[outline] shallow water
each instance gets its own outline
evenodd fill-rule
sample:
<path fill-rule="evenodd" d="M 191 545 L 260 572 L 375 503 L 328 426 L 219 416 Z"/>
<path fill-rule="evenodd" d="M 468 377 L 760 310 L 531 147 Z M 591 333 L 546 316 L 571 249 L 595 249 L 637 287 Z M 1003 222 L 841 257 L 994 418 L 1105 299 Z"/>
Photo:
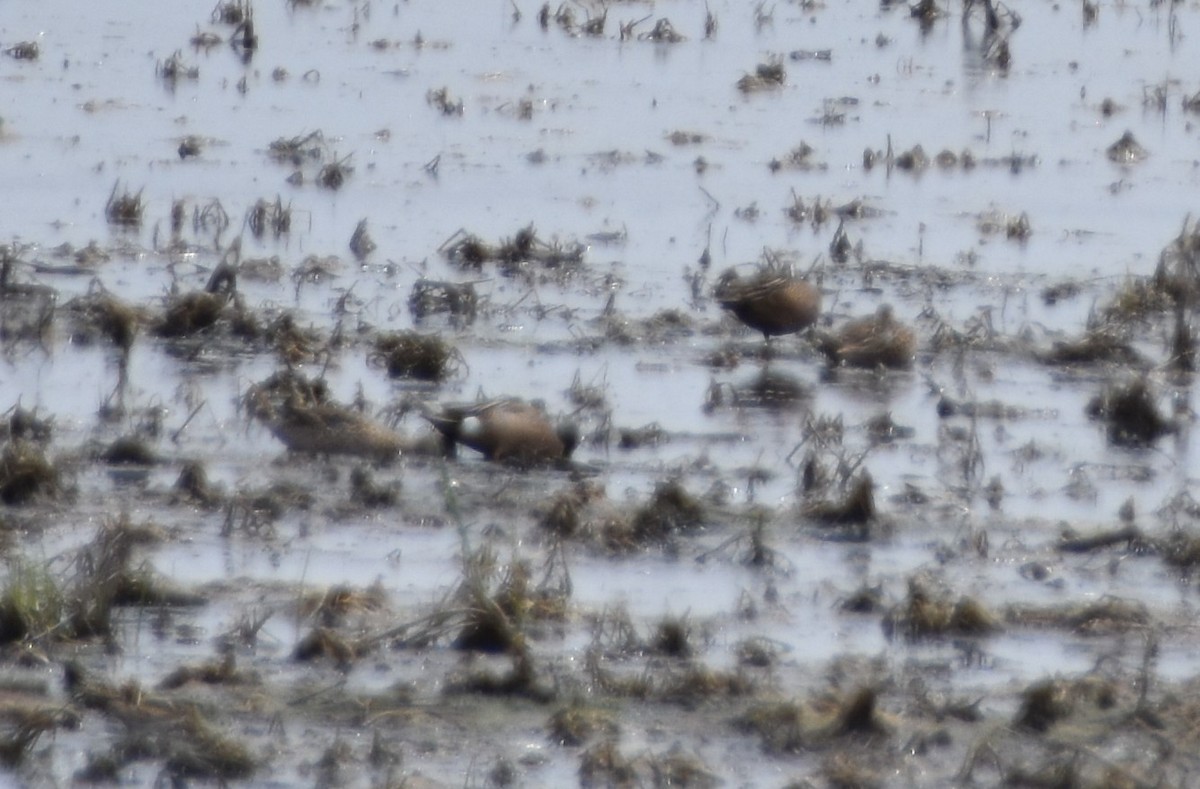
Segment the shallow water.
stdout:
<path fill-rule="evenodd" d="M 990 707 L 1011 716 L 1017 689 L 1040 676 L 1085 673 L 1105 655 L 1137 667 L 1146 645 L 1136 636 L 1101 639 L 1014 627 L 984 643 L 984 660 L 967 666 L 957 645 L 888 641 L 876 616 L 847 617 L 836 603 L 863 585 L 882 584 L 888 602 L 903 598 L 906 579 L 922 570 L 991 605 L 1057 605 L 1116 597 L 1141 601 L 1166 631 L 1156 669 L 1168 679 L 1188 679 L 1194 591 L 1154 558 L 1114 554 L 1071 556 L 1053 548 L 1064 525 L 1085 533 L 1113 526 L 1127 498 L 1147 532 L 1164 533 L 1175 521 L 1159 508 L 1194 485 L 1190 421 L 1146 451 L 1114 448 L 1084 410 L 1114 372 L 1041 366 L 1024 349 L 1076 334 L 1129 277 L 1151 275 L 1162 247 L 1181 230 L 1200 179 L 1196 119 L 1180 106 L 1194 91 L 1196 6 L 1105 4 L 1091 25 L 1073 4 L 1021 3 L 1007 72 L 982 59 L 980 14 L 964 24 L 957 4 L 924 34 L 903 5 L 775 3 L 758 23 L 750 6 L 731 2 L 612 3 L 602 38 L 540 29 L 534 5 L 417 1 L 398 3 L 256 4 L 260 48 L 245 62 L 226 44 L 196 50 L 187 40 L 212 24 L 210 3 L 124 4 L 120 10 L 57 2 L 11 7 L 0 21 L 0 45 L 37 41 L 37 61 L 0 57 L 0 170 L 9 191 L 0 229 L 19 257 L 16 278 L 57 288 L 59 307 L 97 285 L 154 311 L 169 291 L 199 289 L 235 237 L 245 259 L 280 257 L 281 280 L 241 278 L 238 291 L 252 310 L 293 310 L 300 325 L 360 335 L 415 326 L 405 302 L 417 278 L 475 282 L 485 307 L 469 327 L 426 323 L 459 346 L 462 372 L 434 390 L 389 381 L 358 345 L 303 370 L 326 378 L 334 399 L 382 409 L 412 395 L 438 402 L 504 394 L 543 399 L 552 413 L 568 413 L 571 380 L 602 389 L 615 427 L 662 426 L 669 441 L 630 451 L 586 441 L 576 458 L 612 501 L 634 505 L 670 476 L 698 495 L 719 491 L 730 509 L 675 552 L 615 558 L 584 545 L 570 551 L 573 616 L 560 634 L 534 646 L 546 663 L 581 666 L 591 639 L 581 619 L 620 606 L 646 631 L 666 615 L 685 616 L 708 635 L 703 660 L 717 669 L 732 666 L 738 641 L 762 634 L 782 645 L 781 693 L 803 698 L 837 656 L 876 657 L 893 666 L 949 663 L 963 669 L 940 681 L 953 693 L 996 692 Z M 561 472 L 497 473 L 472 456 L 447 465 L 421 458 L 376 470 L 378 479 L 402 485 L 401 511 L 345 514 L 349 461 L 296 459 L 238 408 L 247 388 L 279 368 L 270 353 L 203 350 L 193 360 L 144 333 L 131 352 L 125 419 L 107 423 L 96 414 L 119 386 L 113 349 L 74 343 L 59 325 L 43 342 L 10 342 L 0 369 L 0 400 L 55 417 L 55 453 L 73 459 L 78 496 L 14 538 L 27 557 L 65 557 L 116 512 L 161 523 L 170 537 L 145 552 L 154 569 L 185 587 L 214 590 L 206 610 L 174 614 L 202 637 L 151 642 L 139 618 L 125 624 L 124 657 L 95 660 L 116 678 L 154 683 L 181 662 L 212 656 L 211 639 L 253 601 L 282 610 L 302 591 L 380 581 L 401 621 L 435 604 L 460 580 L 462 539 L 444 505 L 448 481 L 474 495 L 463 523 L 468 538 L 534 560 L 544 553 L 532 512 L 568 484 Z M 913 371 L 831 373 L 805 340 L 776 338 L 771 359 L 708 298 L 719 271 L 756 260 L 768 248 L 821 282 L 827 325 L 891 304 L 921 339 Z M 797 517 L 805 422 L 842 415 L 847 458 L 863 452 L 887 530 L 867 544 L 827 540 Z M 223 535 L 222 515 L 161 506 L 183 460 L 199 458 L 228 493 L 287 479 L 316 494 L 317 504 L 278 519 L 270 536 Z M 478 748 L 409 753 L 415 771 L 456 786 L 501 756 L 523 764 L 522 782 L 551 786 L 573 779 L 578 754 L 548 747 L 541 726 L 502 733 Z M 760 760 L 749 737 L 713 738 L 646 710 L 622 733 L 622 746 L 660 753 L 680 741 L 733 783 L 780 783 L 813 767 Z M 495 244 L 532 222 L 541 239 L 587 244 L 581 272 L 515 277 L 457 269 L 440 251 L 460 228 Z M 140 409 L 161 409 L 163 465 L 131 476 L 88 465 L 89 450 L 133 429 Z M 828 253 L 837 222 L 795 224 L 784 212 L 794 200 L 863 201 L 879 215 L 845 223 L 863 261 L 835 264 Z M 739 506 L 765 506 L 779 565 L 771 574 L 743 566 L 721 542 L 747 528 Z M 282 613 L 264 627 L 264 647 L 245 661 L 288 682 L 311 672 L 287 659 L 307 625 Z M 436 660 L 392 650 L 349 680 L 352 689 L 427 679 Z M 863 149 L 884 150 L 972 151 L 975 169 L 864 167 Z M 66 781 L 99 737 L 88 728 L 51 749 L 29 781 Z M 290 233 L 256 240 L 243 221 L 255 201 L 278 197 L 293 210 Z M 320 130 L 325 159 L 298 167 L 272 162 L 269 144 Z M 110 228 L 104 210 L 116 182 L 146 204 L 139 229 Z M 648 16 L 635 34 L 665 16 L 688 40 L 673 45 L 618 39 L 618 24 Z M 1018 416 L 939 419 L 940 395 L 1021 409 Z M 734 83 L 770 58 L 781 58 L 788 75 L 782 87 L 744 95 Z M 770 374 L 796 391 L 767 408 L 731 405 Z M 870 448 L 863 423 L 886 412 L 913 437 Z M 1023 242 L 981 228 L 981 218 L 1026 214 L 1034 232 Z M 996 340 L 961 354 L 935 347 L 939 325 Z M 637 327 L 664 309 L 693 319 L 682 333 L 641 337 Z M 1150 154 L 1136 165 L 1113 164 L 1105 150 L 1128 129 Z M 1164 403 L 1191 414 L 1191 386 L 1154 372 Z M 1165 325 L 1147 325 L 1135 342 L 1156 365 L 1165 361 Z M 336 156 L 353 168 L 341 190 L 319 188 L 316 171 Z M 362 218 L 379 248 L 360 264 L 346 246 Z M 82 265 L 55 249 L 96 241 L 111 259 Z M 175 51 L 198 75 L 169 83 L 155 72 Z M 604 339 L 606 306 L 638 336 L 628 345 Z M 295 275 L 307 255 L 338 257 L 316 281 Z M 769 168 L 803 141 L 814 149 L 806 168 Z M 336 733 L 316 725 L 286 748 L 325 747 Z M 464 113 L 443 116 L 426 98 L 443 86 Z M 1033 559 L 1052 566 L 1049 581 L 1026 581 L 1019 569 Z M 909 484 L 933 499 L 924 511 L 896 500 Z M 997 477 L 1005 490 L 999 509 L 988 508 L 981 486 Z M 203 138 L 202 154 L 181 161 L 176 149 L 187 134 Z M 713 369 L 706 360 L 732 342 L 737 368 Z M 973 435 L 983 466 L 966 474 L 960 454 Z M 176 199 L 187 206 L 181 235 L 171 244 L 170 213 Z M 1048 304 L 1043 288 L 1077 282 L 1079 294 Z M 219 202 L 230 223 L 219 232 L 199 220 Z M 310 784 L 311 772 L 287 769 L 275 785 Z M 831 49 L 830 61 L 789 59 L 790 52 Z M 714 39 L 702 39 L 706 7 L 720 20 Z M 400 426 L 411 437 L 428 430 L 411 414 Z M 673 131 L 703 135 L 698 143 L 671 143 Z M 156 771 L 136 767 L 127 780 L 148 783 Z M 758 617 L 738 616 L 745 599 L 757 601 Z M 1109 118 L 1099 111 L 1105 97 L 1121 107 Z M 968 547 L 983 532 L 988 551 Z"/>

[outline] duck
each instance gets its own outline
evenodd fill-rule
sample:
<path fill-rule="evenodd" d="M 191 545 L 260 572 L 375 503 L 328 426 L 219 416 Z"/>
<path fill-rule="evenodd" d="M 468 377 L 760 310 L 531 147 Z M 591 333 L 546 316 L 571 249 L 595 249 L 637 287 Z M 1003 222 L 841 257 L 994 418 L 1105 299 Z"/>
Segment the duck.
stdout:
<path fill-rule="evenodd" d="M 552 463 L 568 460 L 579 442 L 578 427 L 569 421 L 554 426 L 540 408 L 517 398 L 502 398 L 481 403 L 462 405 L 444 405 L 437 412 L 427 408 L 423 416 L 442 435 L 446 453 L 452 456 L 460 444 L 481 453 L 487 460 L 522 465 Z"/>
<path fill-rule="evenodd" d="M 189 336 L 216 323 L 222 311 L 236 293 L 236 266 L 224 261 L 213 270 L 204 290 L 188 293 L 173 300 L 156 328 L 157 334 L 163 337 L 182 337 Z"/>
<path fill-rule="evenodd" d="M 911 367 L 916 347 L 915 335 L 912 329 L 895 319 L 893 308 L 889 303 L 879 306 L 873 315 L 848 321 L 837 334 L 826 334 L 819 338 L 818 347 L 829 359 L 832 364 L 863 368 L 885 367 L 891 369 L 906 369 Z"/>
<path fill-rule="evenodd" d="M 307 403 L 292 395 L 285 401 L 278 414 L 266 415 L 265 422 L 273 434 L 292 452 L 333 455 L 348 455 L 386 460 L 398 456 L 404 446 L 400 435 L 354 410 L 334 403 Z"/>
<path fill-rule="evenodd" d="M 732 269 L 722 275 L 714 290 L 714 296 L 723 309 L 729 310 L 737 319 L 750 328 L 762 332 L 766 341 L 775 336 L 797 333 L 814 324 L 820 315 L 821 293 L 817 287 L 807 281 L 768 266 L 751 278 L 743 279 Z"/>

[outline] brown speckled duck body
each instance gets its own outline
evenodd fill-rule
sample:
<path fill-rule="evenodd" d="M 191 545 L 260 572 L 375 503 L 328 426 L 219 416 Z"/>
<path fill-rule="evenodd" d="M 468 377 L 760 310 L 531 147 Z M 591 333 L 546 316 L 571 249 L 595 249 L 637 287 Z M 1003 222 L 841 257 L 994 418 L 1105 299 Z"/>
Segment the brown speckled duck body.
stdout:
<path fill-rule="evenodd" d="M 911 367 L 915 352 L 916 342 L 913 330 L 895 319 L 891 305 L 885 304 L 879 307 L 873 315 L 849 321 L 835 334 L 822 337 L 819 344 L 832 363 L 862 368 L 884 367 L 891 369 L 906 369 Z"/>
<path fill-rule="evenodd" d="M 551 463 L 568 459 L 578 442 L 577 430 L 573 424 L 553 425 L 541 410 L 519 399 L 500 399 L 477 404 L 443 406 L 438 413 L 426 413 L 425 417 L 444 437 L 448 454 L 459 444 L 480 452 L 486 459 L 520 465 Z"/>
<path fill-rule="evenodd" d="M 340 454 L 382 459 L 389 459 L 399 454 L 402 448 L 402 438 L 395 432 L 357 412 L 335 404 L 304 404 L 293 400 L 286 403 L 279 414 L 268 420 L 269 429 L 292 451 L 319 454 Z"/>
<path fill-rule="evenodd" d="M 733 271 L 726 272 L 717 283 L 714 295 L 722 307 L 730 311 L 745 325 L 763 333 L 765 338 L 799 332 L 811 326 L 819 317 L 821 305 L 821 292 L 811 283 L 786 273 L 767 268 L 750 278 L 742 279 Z"/>

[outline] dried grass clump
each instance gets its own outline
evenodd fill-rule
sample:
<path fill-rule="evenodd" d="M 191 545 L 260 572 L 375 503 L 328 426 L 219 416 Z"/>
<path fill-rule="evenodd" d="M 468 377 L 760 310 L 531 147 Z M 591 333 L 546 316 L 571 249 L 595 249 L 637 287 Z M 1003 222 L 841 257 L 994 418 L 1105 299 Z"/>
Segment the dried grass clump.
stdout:
<path fill-rule="evenodd" d="M 614 739 L 609 739 L 590 748 L 581 755 L 579 773 L 580 785 L 586 789 L 597 787 L 624 789 L 638 786 L 637 772 L 632 761 L 621 753 Z"/>
<path fill-rule="evenodd" d="M 554 538 L 569 538 L 577 536 L 583 531 L 589 531 L 583 522 L 581 513 L 590 504 L 605 497 L 603 487 L 587 481 L 579 481 L 554 496 L 547 508 L 538 515 L 538 526 Z"/>
<path fill-rule="evenodd" d="M 896 725 L 878 710 L 878 691 L 872 687 L 862 687 L 849 692 L 822 699 L 810 704 L 792 701 L 771 702 L 754 706 L 733 720 L 735 728 L 745 733 L 757 735 L 765 752 L 775 755 L 797 753 L 830 746 L 848 739 L 869 741 L 890 734 L 896 730 Z"/>
<path fill-rule="evenodd" d="M 656 787 L 687 787 L 691 789 L 715 789 L 723 784 L 723 780 L 711 771 L 699 757 L 685 752 L 680 744 L 678 744 L 665 753 L 648 756 L 645 761 L 649 772 L 647 784 Z"/>
<path fill-rule="evenodd" d="M 745 74 L 737 81 L 736 86 L 739 91 L 747 94 L 765 90 L 778 89 L 786 82 L 786 70 L 781 62 L 765 62 L 757 65 L 753 74 Z"/>
<path fill-rule="evenodd" d="M 876 517 L 876 510 L 873 479 L 868 472 L 864 471 L 853 480 L 840 500 L 824 500 L 807 503 L 802 509 L 803 516 L 828 525 L 845 525 L 860 526 L 872 522 Z"/>
<path fill-rule="evenodd" d="M 8 576 L 0 593 L 0 644 L 37 638 L 49 632 L 60 624 L 65 608 L 64 593 L 59 583 L 45 567 L 31 565 L 15 559 L 8 566 Z"/>
<path fill-rule="evenodd" d="M 1001 621 L 976 599 L 964 596 L 953 602 L 945 596 L 935 597 L 928 580 L 915 576 L 909 579 L 907 599 L 888 612 L 883 621 L 885 635 L 889 638 L 899 635 L 910 640 L 941 637 L 951 635 L 982 636 L 1001 630 Z"/>
<path fill-rule="evenodd" d="M 337 627 L 343 625 L 349 616 L 373 614 L 385 610 L 388 602 L 386 590 L 377 582 L 361 590 L 342 584 L 335 585 L 324 591 L 306 596 L 301 600 L 299 613 L 325 627 Z"/>
<path fill-rule="evenodd" d="M 809 715 L 799 702 L 787 701 L 754 705 L 733 720 L 734 727 L 744 733 L 757 736 L 764 751 L 772 755 L 795 754 L 804 751 L 808 745 Z"/>
<path fill-rule="evenodd" d="M 31 411 L 17 404 L 6 412 L 7 419 L 0 419 L 0 440 L 7 441 L 27 441 L 43 447 L 48 444 L 52 436 L 54 425 L 53 417 L 42 418 L 37 415 L 36 409 Z"/>
<path fill-rule="evenodd" d="M 540 239 L 532 224 L 518 230 L 512 237 L 501 241 L 498 245 L 490 245 L 478 237 L 461 229 L 448 238 L 439 248 L 449 261 L 464 267 L 479 269 L 486 262 L 492 261 L 498 263 L 502 274 L 512 276 L 523 273 L 527 264 L 537 264 L 546 269 L 568 268 L 573 269 L 582 264 L 586 246 L 579 242 L 547 242 Z"/>
<path fill-rule="evenodd" d="M 189 779 L 220 784 L 249 779 L 258 770 L 258 762 L 242 741 L 223 735 L 202 718 L 199 713 L 182 716 L 166 725 L 142 727 L 134 737 L 137 742 L 127 744 L 127 748 L 138 751 L 142 758 L 160 758 L 164 760 L 163 773 L 173 785 L 188 785 Z"/>
<path fill-rule="evenodd" d="M 610 739 L 617 736 L 619 731 L 614 715 L 610 711 L 592 707 L 577 702 L 561 708 L 552 715 L 548 723 L 549 737 L 552 742 L 562 746 L 579 746 L 596 736 L 602 735 Z"/>
<path fill-rule="evenodd" d="M 1101 319 L 1106 324 L 1119 325 L 1132 323 L 1166 311 L 1172 307 L 1175 301 L 1169 290 L 1173 286 L 1170 280 L 1159 281 L 1142 278 L 1131 278 L 1122 287 L 1108 304 L 1101 310 Z"/>
<path fill-rule="evenodd" d="M 414 283 L 408 301 L 408 308 L 415 322 L 419 322 L 432 315 L 444 313 L 450 316 L 452 320 L 468 323 L 474 320 L 479 302 L 473 283 L 454 283 L 421 278 Z"/>
<path fill-rule="evenodd" d="M 120 182 L 115 182 L 105 207 L 105 216 L 110 224 L 129 227 L 141 225 L 144 207 L 142 200 L 142 189 L 133 195 L 126 190 L 118 194 Z"/>
<path fill-rule="evenodd" d="M 353 469 L 350 476 L 350 498 L 353 503 L 366 508 L 386 508 L 394 506 L 399 501 L 400 487 L 399 481 L 388 484 L 377 483 L 372 472 L 368 467 L 360 465 Z"/>
<path fill-rule="evenodd" d="M 131 348 L 144 317 L 139 309 L 125 303 L 109 293 L 101 291 L 74 299 L 66 305 L 67 311 L 75 316 L 75 328 L 72 334 L 72 340 L 81 343 L 89 343 L 97 336 L 106 338 L 122 351 L 127 352 Z"/>
<path fill-rule="evenodd" d="M 650 648 L 653 653 L 667 657 L 682 659 L 692 658 L 696 651 L 692 641 L 692 629 L 687 617 L 681 617 L 668 615 L 659 622 L 650 641 Z"/>
<path fill-rule="evenodd" d="M 206 509 L 214 508 L 220 505 L 224 499 L 223 493 L 209 482 L 205 466 L 199 461 L 187 461 L 182 467 L 173 489 L 171 499 L 173 503 L 191 503 Z"/>
<path fill-rule="evenodd" d="M 679 705 L 687 709 L 694 709 L 710 703 L 715 700 L 750 696 L 756 691 L 756 684 L 751 678 L 739 671 L 716 671 L 705 666 L 688 663 L 681 670 L 668 672 L 665 676 L 657 678 L 651 689 L 651 694 L 654 699 Z"/>
<path fill-rule="evenodd" d="M 74 561 L 76 574 L 67 585 L 63 635 L 70 638 L 111 638 L 113 634 L 112 612 L 115 606 L 189 606 L 202 605 L 207 601 L 202 596 L 173 589 L 158 579 L 147 564 L 137 568 L 130 566 L 136 546 L 156 542 L 162 538 L 161 530 L 153 524 L 134 525 L 126 516 L 103 524 L 92 541 L 81 548 Z"/>
<path fill-rule="evenodd" d="M 550 588 L 535 588 L 531 582 L 531 568 L 524 562 L 513 562 L 501 568 L 495 564 L 496 557 L 485 549 L 469 559 L 468 572 L 460 591 L 468 605 L 465 621 L 453 643 L 456 649 L 492 653 L 508 653 L 525 650 L 524 630 L 529 621 L 537 619 L 559 619 L 565 615 L 566 596 Z M 494 593 L 487 592 L 488 579 L 499 574 L 499 582 Z"/>
<path fill-rule="evenodd" d="M 291 203 L 284 205 L 280 195 L 277 195 L 273 203 L 263 198 L 258 199 L 247 212 L 245 222 L 254 237 L 261 239 L 269 229 L 273 236 L 278 239 L 283 235 L 290 233 L 291 223 Z"/>
<path fill-rule="evenodd" d="M 1108 635 L 1144 630 L 1152 625 L 1153 621 L 1146 606 L 1142 602 L 1107 596 L 1100 600 L 1082 605 L 1068 605 L 1049 607 L 1011 606 L 1006 613 L 1006 618 L 1011 624 L 1067 630 L 1083 635 Z"/>
<path fill-rule="evenodd" d="M 1050 350 L 1034 354 L 1037 359 L 1046 365 L 1061 366 L 1102 364 L 1106 363 L 1136 368 L 1144 365 L 1146 360 L 1127 342 L 1126 332 L 1113 325 L 1100 325 L 1091 328 L 1081 337 L 1074 340 L 1054 342 Z"/>
<path fill-rule="evenodd" d="M 259 680 L 256 674 L 237 671 L 235 652 L 231 649 L 226 651 L 220 660 L 206 662 L 201 664 L 181 666 L 170 673 L 159 683 L 159 690 L 174 690 L 189 684 L 222 685 L 238 685 L 257 684 Z"/>
<path fill-rule="evenodd" d="M 315 627 L 295 645 L 292 655 L 293 659 L 299 662 L 311 662 L 322 659 L 329 660 L 342 667 L 347 667 L 354 663 L 365 651 L 362 646 L 340 635 L 330 628 Z"/>
<path fill-rule="evenodd" d="M 319 170 L 316 180 L 319 186 L 334 191 L 338 190 L 343 186 L 353 170 L 349 163 L 352 155 L 347 155 L 346 157 L 327 163 Z"/>
<path fill-rule="evenodd" d="M 1047 731 L 1052 724 L 1070 715 L 1073 708 L 1073 701 L 1068 683 L 1054 680 L 1042 680 L 1023 690 L 1021 705 L 1014 720 L 1015 725 L 1041 733 Z"/>
<path fill-rule="evenodd" d="M 297 324 L 294 313 L 286 310 L 270 322 L 262 333 L 263 338 L 272 348 L 283 364 L 291 366 L 317 360 L 322 357 L 322 353 L 328 350 L 328 342 L 322 337 L 320 332 L 312 327 L 304 328 Z M 238 335 L 252 340 L 258 333 L 250 323 L 243 322 L 240 326 L 235 323 L 233 328 Z M 252 314 L 246 312 L 246 317 L 252 319 Z"/>
<path fill-rule="evenodd" d="M 649 502 L 635 512 L 630 525 L 633 540 L 637 545 L 662 544 L 679 534 L 685 534 L 699 528 L 706 521 L 706 514 L 702 503 L 688 492 L 676 478 L 658 484 Z"/>
<path fill-rule="evenodd" d="M 299 167 L 307 161 L 319 161 L 323 158 L 325 151 L 325 144 L 323 133 L 319 130 L 295 136 L 291 138 L 278 138 L 270 143 L 268 147 L 268 155 L 277 162 Z"/>
<path fill-rule="evenodd" d="M 368 359 L 373 363 L 384 366 L 391 377 L 440 382 L 453 375 L 467 364 L 457 349 L 435 334 L 426 335 L 411 331 L 379 335 L 375 342 L 375 349 Z"/>
<path fill-rule="evenodd" d="M 0 452 L 0 501 L 9 506 L 26 504 L 38 499 L 48 499 L 56 497 L 62 490 L 59 469 L 48 460 L 43 450 L 36 444 L 21 440 L 9 440 Z"/>

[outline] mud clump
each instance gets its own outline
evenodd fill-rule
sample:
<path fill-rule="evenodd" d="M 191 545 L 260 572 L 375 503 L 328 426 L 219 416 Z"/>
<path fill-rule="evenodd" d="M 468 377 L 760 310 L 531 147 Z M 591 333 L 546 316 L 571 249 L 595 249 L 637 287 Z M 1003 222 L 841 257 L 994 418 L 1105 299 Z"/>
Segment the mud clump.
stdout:
<path fill-rule="evenodd" d="M 107 464 L 117 466 L 125 465 L 142 466 L 151 466 L 160 463 L 161 459 L 148 444 L 144 438 L 138 435 L 131 435 L 117 438 L 100 453 L 100 459 Z"/>
<path fill-rule="evenodd" d="M 1114 444 L 1135 447 L 1149 446 L 1162 436 L 1175 430 L 1174 425 L 1162 415 L 1146 380 L 1139 378 L 1127 384 L 1110 388 L 1090 401 L 1087 407 L 1087 415 L 1093 419 L 1101 419 L 1106 422 L 1109 440 Z"/>

